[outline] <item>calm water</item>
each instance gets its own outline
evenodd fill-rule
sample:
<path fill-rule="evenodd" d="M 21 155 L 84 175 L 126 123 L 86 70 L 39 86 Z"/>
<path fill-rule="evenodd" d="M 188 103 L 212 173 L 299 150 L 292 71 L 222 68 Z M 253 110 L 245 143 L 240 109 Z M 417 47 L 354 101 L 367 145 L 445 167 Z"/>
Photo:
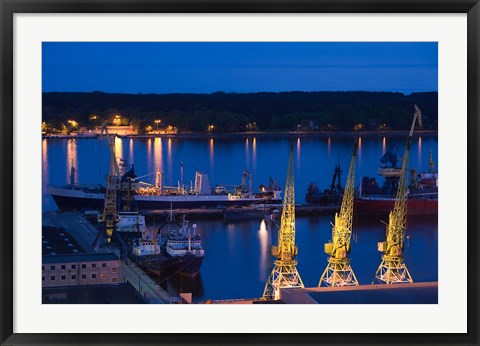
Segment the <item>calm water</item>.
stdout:
<path fill-rule="evenodd" d="M 184 183 L 189 184 L 197 170 L 208 173 L 211 185 L 222 184 L 240 184 L 244 168 L 252 172 L 254 189 L 263 183 L 267 183 L 270 176 L 277 178 L 281 185 L 285 184 L 289 142 L 286 138 L 250 138 L 222 139 L 116 139 L 115 146 L 116 157 L 124 157 L 125 162 L 134 164 L 137 176 L 143 176 L 142 181 L 154 182 L 154 173 L 159 167 L 164 171 L 165 185 L 176 185 L 180 177 L 180 162 L 184 162 Z M 222 221 L 189 220 L 197 223 L 207 253 L 200 274 L 194 280 L 174 277 L 162 282 L 162 286 L 173 293 L 178 290 L 189 292 L 193 290 L 195 300 L 257 297 L 262 294 L 265 282 L 273 263 L 269 253 L 271 239 L 277 240 L 276 227 L 269 233 L 266 226 L 257 221 L 248 221 L 229 223 Z M 75 181 L 82 183 L 103 183 L 108 170 L 109 152 L 106 140 L 88 139 L 80 140 L 44 139 L 42 143 L 42 157 L 43 186 L 68 184 L 71 164 L 76 168 Z M 331 183 L 334 166 L 339 162 L 343 170 L 342 181 L 344 185 L 351 155 L 353 138 L 319 138 L 297 138 L 294 143 L 295 155 L 295 194 L 297 203 L 303 203 L 308 183 L 315 180 L 323 189 Z M 326 256 L 323 252 L 323 244 L 330 239 L 332 216 L 297 218 L 296 237 L 299 250 L 298 269 L 306 286 L 316 286 L 326 264 Z M 437 218 L 409 218 L 408 239 L 405 256 L 407 264 L 415 281 L 437 280 L 438 273 L 437 268 Z M 376 243 L 385 238 L 385 228 L 379 219 L 361 220 L 354 221 L 354 241 L 351 254 L 353 268 L 361 285 L 370 283 L 380 261 L 380 254 L 376 249 Z M 405 138 L 363 137 L 359 142 L 356 171 L 356 186 L 362 176 L 376 176 L 380 157 L 388 148 L 397 147 L 399 155 L 403 154 Z M 430 151 L 437 163 L 437 137 L 414 137 L 410 154 L 410 167 L 418 170 L 426 170 Z M 56 209 L 56 204 L 44 190 L 42 198 L 44 211 Z"/>

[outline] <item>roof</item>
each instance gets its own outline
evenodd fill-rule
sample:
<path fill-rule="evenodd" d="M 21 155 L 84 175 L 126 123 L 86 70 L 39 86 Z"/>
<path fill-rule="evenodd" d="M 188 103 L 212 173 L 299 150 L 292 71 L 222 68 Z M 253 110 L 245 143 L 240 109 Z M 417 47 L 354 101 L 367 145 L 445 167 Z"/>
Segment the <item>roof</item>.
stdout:
<path fill-rule="evenodd" d="M 119 259 L 114 253 L 84 253 L 82 254 L 74 254 L 58 255 L 54 255 L 42 256 L 42 264 L 57 263 L 71 263 L 86 262 L 109 261 L 114 261 Z"/>
<path fill-rule="evenodd" d="M 340 287 L 331 287 L 309 288 L 289 289 L 281 290 L 280 298 L 286 303 L 294 303 L 299 304 L 303 303 L 316 304 L 378 304 L 438 304 L 438 282 L 419 282 L 408 284 L 382 285 L 380 284 L 374 285 L 346 286 Z"/>

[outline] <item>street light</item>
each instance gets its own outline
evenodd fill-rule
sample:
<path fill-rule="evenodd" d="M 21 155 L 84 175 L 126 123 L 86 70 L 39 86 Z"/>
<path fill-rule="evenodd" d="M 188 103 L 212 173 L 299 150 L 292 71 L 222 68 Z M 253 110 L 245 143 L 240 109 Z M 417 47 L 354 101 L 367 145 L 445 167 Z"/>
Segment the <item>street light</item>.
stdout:
<path fill-rule="evenodd" d="M 157 124 L 161 123 L 161 120 L 157 120 L 153 121 L 156 123 L 157 132 L 159 128 L 158 127 L 159 125 Z"/>

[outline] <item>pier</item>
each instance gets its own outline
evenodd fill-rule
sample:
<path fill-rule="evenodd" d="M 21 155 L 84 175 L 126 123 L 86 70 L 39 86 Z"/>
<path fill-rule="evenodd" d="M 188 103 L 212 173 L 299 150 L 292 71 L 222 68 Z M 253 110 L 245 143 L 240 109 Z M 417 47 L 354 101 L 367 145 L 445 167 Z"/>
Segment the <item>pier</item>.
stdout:
<path fill-rule="evenodd" d="M 140 212 L 148 219 L 156 219 L 157 217 L 166 218 L 172 213 L 174 215 L 187 215 L 185 216 L 201 219 L 221 219 L 225 218 L 224 209 L 216 209 L 208 208 L 204 209 L 199 208 L 195 209 L 182 209 L 162 210 L 144 210 Z M 324 206 L 314 205 L 297 205 L 295 208 L 295 212 L 297 216 L 324 215 L 328 215 L 333 214 L 340 209 L 340 205 L 328 205 Z M 251 206 L 253 207 L 244 207 L 235 209 L 241 216 L 242 212 L 248 213 L 252 211 L 260 211 L 265 210 L 265 213 L 268 213 L 267 208 Z M 282 206 L 274 206 L 269 209 L 277 209 L 281 212 Z"/>

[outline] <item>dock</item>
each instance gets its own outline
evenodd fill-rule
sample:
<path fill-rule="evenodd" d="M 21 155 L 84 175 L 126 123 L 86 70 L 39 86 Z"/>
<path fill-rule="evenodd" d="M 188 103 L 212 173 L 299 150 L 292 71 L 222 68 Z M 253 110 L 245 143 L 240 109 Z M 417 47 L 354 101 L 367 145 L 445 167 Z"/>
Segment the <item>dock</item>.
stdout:
<path fill-rule="evenodd" d="M 198 219 L 224 219 L 225 217 L 224 209 L 204 208 L 206 209 L 198 208 L 196 209 L 182 209 L 162 210 L 142 210 L 141 212 L 147 219 L 166 218 L 172 213 L 174 215 L 185 215 L 188 217 Z M 295 207 L 295 214 L 298 216 L 330 215 L 331 215 L 340 210 L 340 205 L 328 205 L 324 206 L 314 205 L 306 205 L 302 204 Z M 257 210 L 261 211 L 265 207 L 258 207 L 252 206 L 250 207 L 244 207 L 235 209 L 240 214 L 243 212 L 248 213 L 253 210 Z M 281 211 L 282 207 L 280 206 L 274 206 L 270 207 Z"/>

